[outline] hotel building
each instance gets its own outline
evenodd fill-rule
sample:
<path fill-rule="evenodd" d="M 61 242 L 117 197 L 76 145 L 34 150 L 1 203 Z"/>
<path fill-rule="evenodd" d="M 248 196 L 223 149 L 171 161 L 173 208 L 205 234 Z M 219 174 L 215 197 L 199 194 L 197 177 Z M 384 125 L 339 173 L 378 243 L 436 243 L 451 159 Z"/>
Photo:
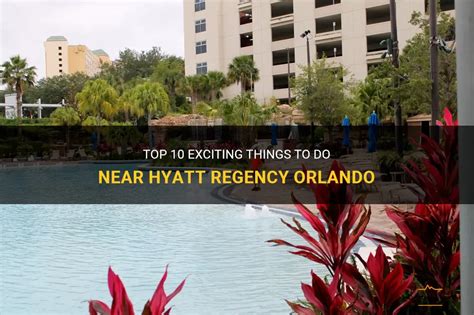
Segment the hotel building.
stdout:
<path fill-rule="evenodd" d="M 46 77 L 50 77 L 65 74 L 70 74 L 80 72 L 92 76 L 98 73 L 102 64 L 105 63 L 111 63 L 109 56 L 101 49 L 92 51 L 86 45 L 69 45 L 67 39 L 62 36 L 51 36 L 44 42 L 45 51 L 46 73 Z"/>
<path fill-rule="evenodd" d="M 325 56 L 335 64 L 341 64 L 348 70 L 351 77 L 356 80 L 365 79 L 370 68 L 382 61 L 382 53 L 387 48 L 380 45 L 381 41 L 390 38 L 390 17 L 389 0 L 184 0 L 185 59 L 186 63 L 186 75 L 202 74 L 208 71 L 220 71 L 226 73 L 228 66 L 236 56 L 245 55 L 252 56 L 260 73 L 260 80 L 254 83 L 254 91 L 256 98 L 261 102 L 268 102 L 272 96 L 284 103 L 288 101 L 288 59 L 290 64 L 290 76 L 298 75 L 301 71 L 299 65 L 307 65 L 307 55 L 306 40 L 299 35 L 310 30 L 310 56 L 311 60 Z M 397 18 L 400 49 L 403 49 L 407 41 L 420 30 L 409 23 L 413 11 L 426 12 L 428 0 L 397 0 Z M 240 87 L 235 84 L 224 90 L 224 97 L 232 97 L 239 93 Z M 442 11 L 454 11 L 454 0 L 441 0 Z"/>

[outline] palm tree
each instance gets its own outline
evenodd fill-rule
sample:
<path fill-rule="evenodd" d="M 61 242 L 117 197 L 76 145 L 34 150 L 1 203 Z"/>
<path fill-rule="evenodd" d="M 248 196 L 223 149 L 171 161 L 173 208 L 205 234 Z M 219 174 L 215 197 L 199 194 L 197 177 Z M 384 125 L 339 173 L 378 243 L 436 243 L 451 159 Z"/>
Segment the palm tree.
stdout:
<path fill-rule="evenodd" d="M 69 149 L 70 140 L 70 126 L 74 126 L 80 124 L 81 120 L 79 114 L 74 108 L 69 106 L 64 106 L 66 107 L 61 107 L 56 109 L 50 116 L 54 123 L 61 126 L 66 126 L 66 141 L 67 149 Z"/>
<path fill-rule="evenodd" d="M 256 67 L 253 58 L 250 56 L 239 56 L 234 58 L 232 62 L 229 66 L 227 75 L 230 82 L 235 83 L 240 83 L 241 87 L 241 94 L 243 95 L 248 87 L 252 87 L 253 83 L 254 82 L 259 80 L 259 71 Z"/>
<path fill-rule="evenodd" d="M 145 116 L 148 121 L 148 125 L 150 125 L 152 118 L 157 115 L 164 116 L 169 112 L 170 108 L 170 103 L 168 95 L 163 87 L 160 83 L 146 82 L 135 86 L 131 91 L 131 99 L 134 104 L 135 112 L 140 116 Z"/>
<path fill-rule="evenodd" d="M 183 84 L 183 88 L 185 92 L 190 94 L 191 98 L 192 108 L 192 113 L 196 113 L 196 107 L 197 103 L 201 98 L 205 91 L 208 90 L 209 85 L 208 82 L 208 77 L 204 75 L 193 75 L 191 76 L 186 76 Z"/>
<path fill-rule="evenodd" d="M 22 116 L 22 97 L 26 86 L 33 86 L 35 82 L 36 71 L 36 67 L 28 67 L 27 59 L 23 59 L 18 55 L 10 58 L 10 60 L 2 64 L 3 70 L 0 71 L 2 79 L 8 85 L 10 89 L 14 89 L 16 93 L 17 113 L 17 117 L 19 120 Z"/>
<path fill-rule="evenodd" d="M 81 92 L 76 95 L 79 111 L 86 116 L 94 116 L 99 123 L 103 119 L 112 119 L 117 111 L 117 106 L 118 96 L 115 89 L 103 79 L 97 79 L 92 81 L 88 81 Z"/>
<path fill-rule="evenodd" d="M 214 101 L 220 98 L 222 94 L 221 90 L 226 87 L 228 83 L 227 79 L 224 74 L 224 73 L 217 71 L 212 71 L 207 74 L 210 92 L 210 101 Z"/>

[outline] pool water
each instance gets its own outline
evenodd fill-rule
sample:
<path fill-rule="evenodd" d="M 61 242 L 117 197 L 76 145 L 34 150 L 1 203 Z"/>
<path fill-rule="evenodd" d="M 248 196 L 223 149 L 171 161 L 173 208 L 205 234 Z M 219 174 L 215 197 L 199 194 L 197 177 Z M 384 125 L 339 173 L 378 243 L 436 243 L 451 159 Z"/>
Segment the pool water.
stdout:
<path fill-rule="evenodd" d="M 140 314 L 144 304 L 151 297 L 166 265 L 170 263 L 168 280 L 165 287 L 169 293 L 181 280 L 188 276 L 184 290 L 172 301 L 173 309 L 172 314 L 290 314 L 289 309 L 284 300 L 301 298 L 300 281 L 309 282 L 311 268 L 321 275 L 326 273 L 322 267 L 287 253 L 287 248 L 270 246 L 265 240 L 276 238 L 302 243 L 299 237 L 282 225 L 277 215 L 248 215 L 243 206 L 231 205 L 6 205 L 0 211 L 0 314 L 87 314 L 87 299 L 100 299 L 110 304 L 111 300 L 107 285 L 107 269 L 109 265 L 119 274 L 135 307 L 136 312 Z"/>

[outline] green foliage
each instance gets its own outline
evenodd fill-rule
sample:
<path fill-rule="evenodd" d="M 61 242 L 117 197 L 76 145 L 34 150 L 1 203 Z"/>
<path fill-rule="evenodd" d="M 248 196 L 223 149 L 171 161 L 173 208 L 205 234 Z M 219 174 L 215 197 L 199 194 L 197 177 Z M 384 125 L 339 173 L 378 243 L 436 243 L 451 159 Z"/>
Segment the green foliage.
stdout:
<path fill-rule="evenodd" d="M 352 98 L 349 102 L 356 110 L 356 115 L 350 116 L 352 124 L 367 124 L 367 119 L 373 111 L 376 111 L 377 113 L 382 119 L 390 117 L 393 113 L 393 109 L 390 105 L 390 91 L 392 84 L 392 80 L 389 78 L 379 78 L 371 72 L 365 80 L 358 83 L 352 90 Z M 379 67 L 382 67 L 387 64 L 384 64 Z"/>
<path fill-rule="evenodd" d="M 204 99 L 204 97 L 207 93 L 208 82 L 208 78 L 204 75 L 194 75 L 190 76 L 186 76 L 181 85 L 181 89 L 185 94 L 190 95 L 191 99 L 192 107 L 192 112 L 195 113 L 197 104 L 200 100 Z"/>
<path fill-rule="evenodd" d="M 241 85 L 241 94 L 244 94 L 247 89 L 251 87 L 252 83 L 257 81 L 260 79 L 259 75 L 259 71 L 256 67 L 253 58 L 250 56 L 239 56 L 234 58 L 232 62 L 229 66 L 227 75 L 230 83 L 236 83 Z"/>
<path fill-rule="evenodd" d="M 118 96 L 116 90 L 104 80 L 100 79 L 97 79 L 92 81 L 88 81 L 85 85 L 83 90 L 76 96 L 78 104 L 78 108 L 82 115 L 87 116 L 93 116 L 97 117 L 96 122 L 100 122 L 104 119 L 112 119 L 117 112 L 117 104 Z"/>
<path fill-rule="evenodd" d="M 180 95 L 179 96 L 178 90 L 180 83 L 184 78 L 184 61 L 182 58 L 174 56 L 170 56 L 161 60 L 157 63 L 151 76 L 151 80 L 157 82 L 161 83 L 165 88 L 170 98 L 170 104 L 172 109 L 182 106 L 186 99 Z"/>
<path fill-rule="evenodd" d="M 90 127 L 103 126 L 107 126 L 109 125 L 109 121 L 105 119 L 100 118 L 96 116 L 87 116 L 82 122 L 82 126 Z"/>
<path fill-rule="evenodd" d="M 36 67 L 29 67 L 26 59 L 23 59 L 18 55 L 10 58 L 10 60 L 3 63 L 2 66 L 3 70 L 0 70 L 0 76 L 3 82 L 7 84 L 10 89 L 14 89 L 17 95 L 17 116 L 19 120 L 22 115 L 22 97 L 26 87 L 33 86 L 35 82 L 36 72 Z"/>
<path fill-rule="evenodd" d="M 154 47 L 151 50 L 138 52 L 128 48 L 119 53 L 119 58 L 111 66 L 106 67 L 114 74 L 118 74 L 120 79 L 124 82 L 128 82 L 136 78 L 149 78 L 153 73 L 155 67 L 164 57 L 164 55 L 160 48 Z"/>
<path fill-rule="evenodd" d="M 400 67 L 397 71 L 391 64 L 390 61 L 386 61 L 383 65 L 376 68 L 371 75 L 374 79 L 397 78 L 400 83 L 400 88 L 396 91 L 392 85 L 387 86 L 385 95 L 388 99 L 399 98 L 403 111 L 404 118 L 422 113 L 431 113 L 431 85 L 430 62 L 430 44 L 429 27 L 428 18 L 418 12 L 413 14 L 411 21 L 412 24 L 420 27 L 421 32 L 408 41 L 406 46 L 400 56 Z M 439 52 L 439 79 L 440 105 L 441 109 L 447 106 L 452 112 L 456 111 L 457 98 L 456 81 L 456 55 L 452 53 Z M 447 40 L 451 40 L 454 35 L 455 20 L 447 14 L 441 13 L 439 17 L 438 30 L 440 38 Z"/>
<path fill-rule="evenodd" d="M 60 103 L 64 99 L 66 104 L 77 107 L 76 98 L 75 100 L 76 94 L 82 90 L 85 84 L 91 78 L 83 73 L 76 73 L 72 74 L 68 74 L 42 79 L 38 82 L 36 86 L 25 91 L 25 102 L 34 103 L 40 98 L 42 103 L 56 104 Z"/>
<path fill-rule="evenodd" d="M 147 82 L 142 84 L 138 85 L 131 90 L 129 98 L 131 104 L 134 110 L 138 117 L 146 117 L 149 121 L 155 116 L 164 116 L 169 112 L 170 108 L 170 103 L 168 95 L 165 90 L 163 86 L 159 83 Z"/>
<path fill-rule="evenodd" d="M 344 115 L 349 114 L 348 111 L 353 111 L 348 104 L 345 94 L 347 87 L 341 79 L 347 72 L 343 69 L 330 67 L 325 58 L 319 60 L 315 60 L 310 67 L 302 67 L 303 72 L 293 80 L 293 85 L 294 93 L 300 108 L 304 113 L 307 120 L 312 123 L 328 126 L 338 125 L 341 122 Z"/>
<path fill-rule="evenodd" d="M 243 126 L 250 126 L 263 125 L 271 116 L 276 111 L 276 107 L 267 107 L 259 105 L 253 95 L 249 93 L 245 93 L 245 94 L 237 96 L 228 102 L 222 102 L 222 107 L 220 110 L 225 122 L 230 125 Z"/>
<path fill-rule="evenodd" d="M 79 114 L 75 109 L 69 106 L 64 106 L 66 107 L 61 107 L 56 109 L 51 115 L 50 117 L 53 123 L 58 125 L 65 126 L 70 126 L 79 125 L 81 121 Z"/>
<path fill-rule="evenodd" d="M 209 94 L 210 92 L 209 98 L 211 101 L 215 101 L 219 99 L 222 95 L 222 94 L 221 90 L 225 88 L 228 84 L 227 78 L 226 77 L 224 73 L 217 71 L 211 71 L 209 72 L 208 72 L 206 76 L 207 76 L 208 80 L 207 79 Z"/>

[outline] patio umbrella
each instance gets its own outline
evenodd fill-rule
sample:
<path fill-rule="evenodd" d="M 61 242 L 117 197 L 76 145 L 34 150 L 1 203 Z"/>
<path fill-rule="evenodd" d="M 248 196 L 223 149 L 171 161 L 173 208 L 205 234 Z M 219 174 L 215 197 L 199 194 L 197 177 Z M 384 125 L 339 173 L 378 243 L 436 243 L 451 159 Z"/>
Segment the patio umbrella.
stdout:
<path fill-rule="evenodd" d="M 350 148 L 350 120 L 348 116 L 346 115 L 343 120 L 342 122 L 343 132 L 343 142 L 342 142 L 344 147 Z"/>
<path fill-rule="evenodd" d="M 271 145 L 276 146 L 278 143 L 277 139 L 278 133 L 278 126 L 274 123 L 272 123 L 271 128 Z"/>
<path fill-rule="evenodd" d="M 376 152 L 377 131 L 377 127 L 379 124 L 379 120 L 377 115 L 375 111 L 373 111 L 368 120 L 369 135 L 368 152 L 371 153 Z"/>

